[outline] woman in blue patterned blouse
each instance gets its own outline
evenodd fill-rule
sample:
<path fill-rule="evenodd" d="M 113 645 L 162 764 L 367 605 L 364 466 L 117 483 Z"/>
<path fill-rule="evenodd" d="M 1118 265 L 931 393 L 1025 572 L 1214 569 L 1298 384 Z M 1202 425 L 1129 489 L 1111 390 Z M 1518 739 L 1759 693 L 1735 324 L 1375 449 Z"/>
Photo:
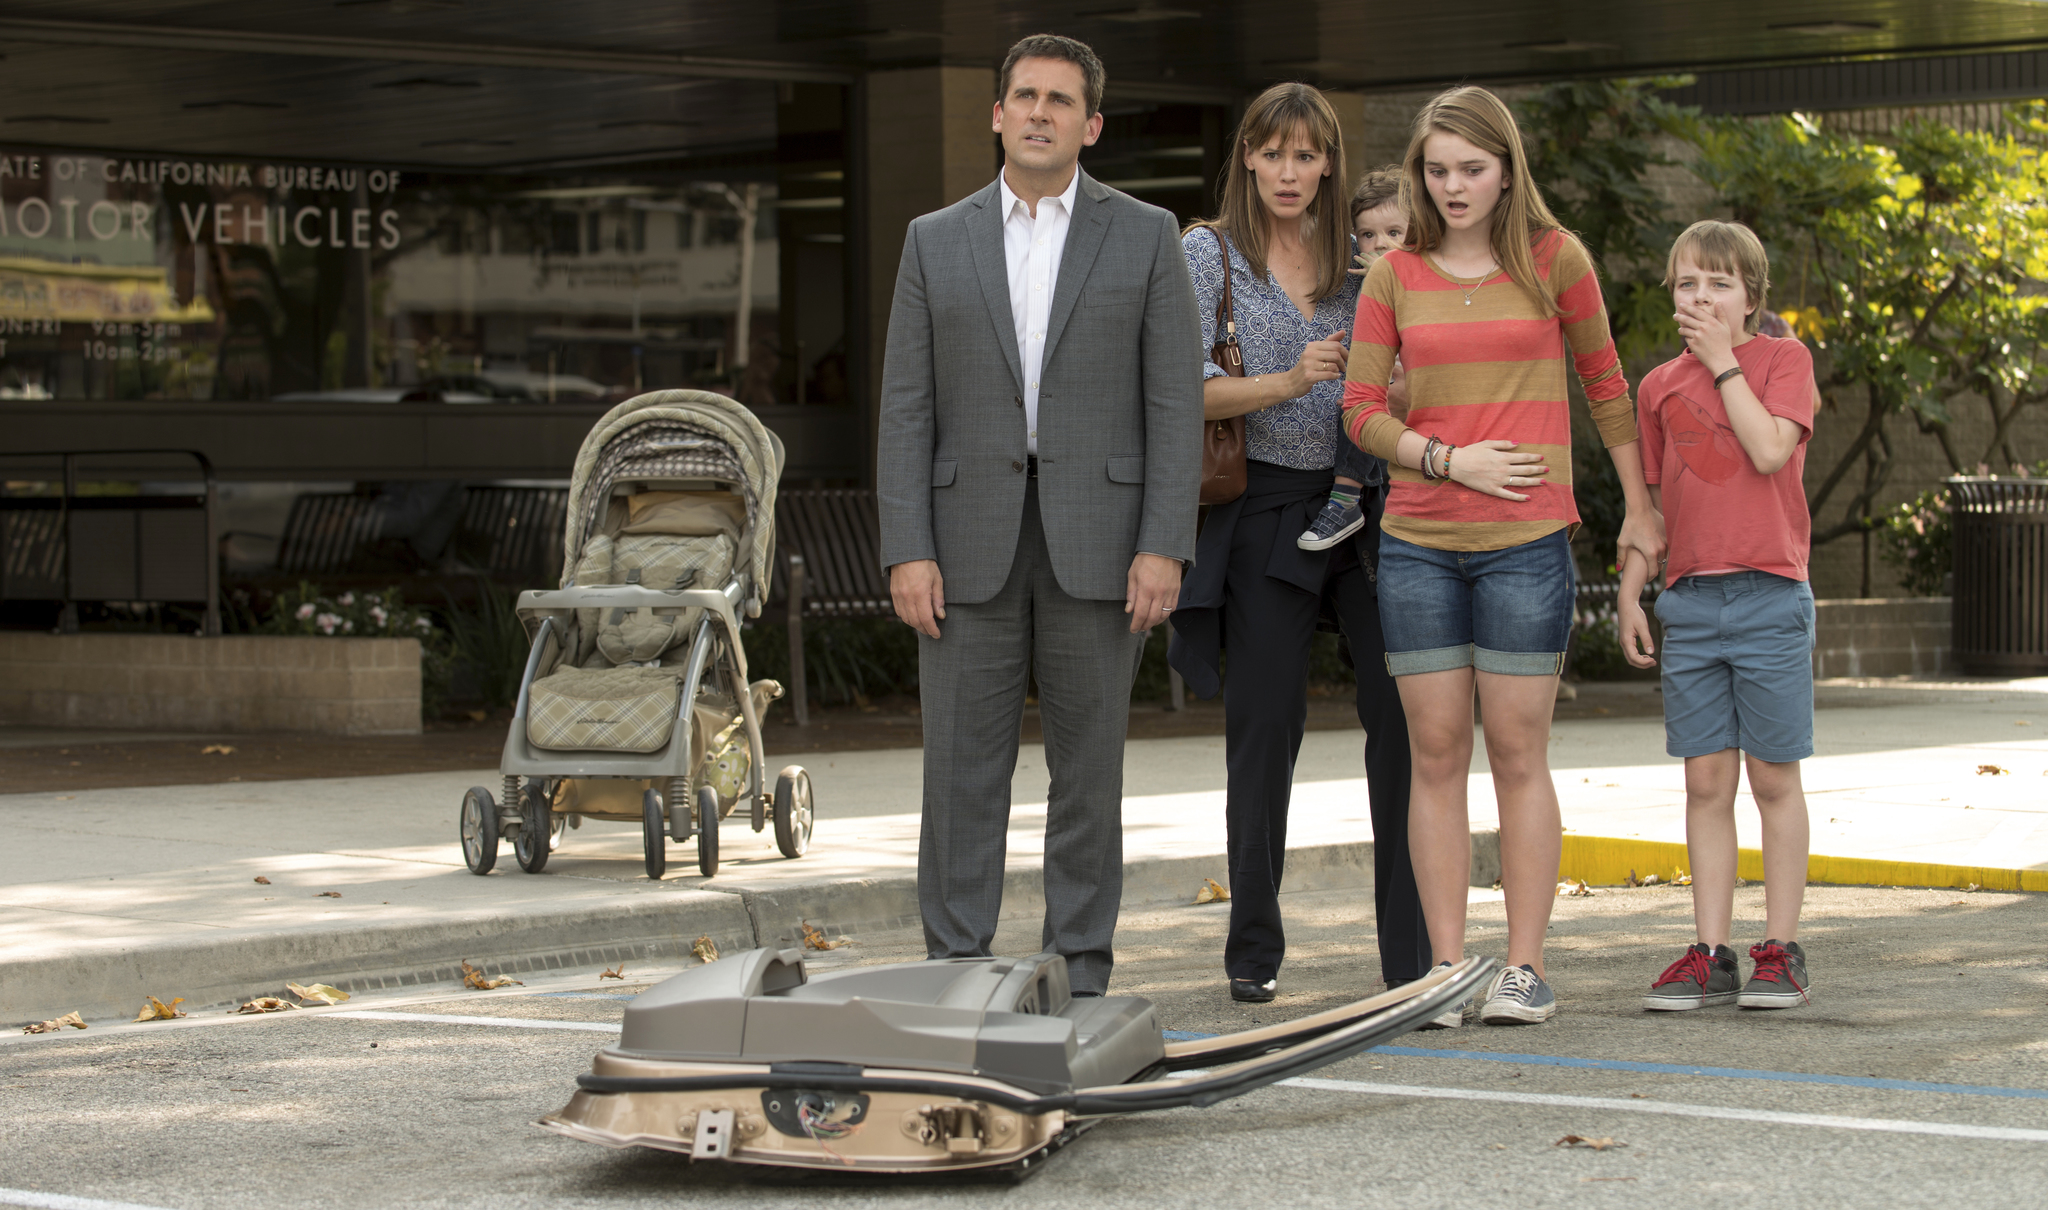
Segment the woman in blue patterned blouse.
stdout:
<path fill-rule="evenodd" d="M 1357 299 L 1340 128 L 1327 98 L 1310 86 L 1292 82 L 1269 89 L 1248 107 L 1241 124 L 1217 219 L 1192 225 L 1182 239 L 1203 315 L 1205 350 L 1222 335 L 1216 318 L 1226 271 L 1245 372 L 1241 379 L 1206 365 L 1205 419 L 1244 416 L 1249 487 L 1240 499 L 1212 508 L 1199 534 L 1197 559 L 1172 614 L 1171 661 L 1199 696 L 1225 695 L 1231 924 L 1223 958 L 1234 999 L 1259 1003 L 1273 998 L 1286 946 L 1278 902 L 1293 770 L 1304 731 L 1309 648 L 1320 621 L 1334 621 L 1346 638 L 1357 675 L 1357 711 L 1367 735 L 1365 757 L 1376 858 L 1375 892 L 1382 975 L 1392 985 L 1419 977 L 1432 965 L 1406 845 L 1410 742 L 1398 695 L 1386 668 L 1373 579 L 1385 465 L 1350 446 L 1340 422 L 1347 331 Z M 1340 461 L 1347 475 L 1360 481 L 1365 524 L 1319 550 L 1296 545 L 1329 495 Z M 1221 651 L 1231 654 L 1227 683 L 1220 677 Z"/>

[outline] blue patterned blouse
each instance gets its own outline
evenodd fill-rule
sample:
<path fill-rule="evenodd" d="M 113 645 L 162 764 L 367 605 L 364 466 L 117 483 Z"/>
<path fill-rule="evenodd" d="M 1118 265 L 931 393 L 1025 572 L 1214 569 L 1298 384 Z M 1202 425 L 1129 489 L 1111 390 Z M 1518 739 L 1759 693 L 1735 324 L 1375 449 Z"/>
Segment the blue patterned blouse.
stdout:
<path fill-rule="evenodd" d="M 1256 278 L 1233 240 L 1230 264 L 1235 326 L 1247 376 L 1282 373 L 1294 367 L 1307 343 L 1324 340 L 1352 326 L 1361 277 L 1347 273 L 1344 288 L 1318 302 L 1312 318 L 1307 320 L 1273 277 Z M 1342 378 L 1314 384 L 1307 394 L 1246 415 L 1246 458 L 1305 471 L 1333 468 L 1339 448 L 1349 444 L 1341 426 Z M 1213 229 L 1198 226 L 1183 236 L 1183 247 L 1197 295 L 1201 316 L 1205 379 L 1226 373 L 1205 356 L 1221 335 L 1216 313 L 1222 293 L 1222 248 Z"/>

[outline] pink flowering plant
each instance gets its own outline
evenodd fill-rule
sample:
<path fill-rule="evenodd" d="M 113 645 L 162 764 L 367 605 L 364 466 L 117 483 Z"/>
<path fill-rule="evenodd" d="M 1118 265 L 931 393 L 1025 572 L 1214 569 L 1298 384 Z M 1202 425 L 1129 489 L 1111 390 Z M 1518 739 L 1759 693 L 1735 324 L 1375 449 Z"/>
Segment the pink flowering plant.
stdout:
<path fill-rule="evenodd" d="M 434 636 L 434 625 L 425 612 L 405 605 L 400 590 L 394 587 L 377 592 L 343 592 L 337 595 L 324 594 L 312 583 L 302 581 L 296 589 L 280 592 L 258 630 L 271 634 L 340 637 L 412 637 L 426 642 Z"/>

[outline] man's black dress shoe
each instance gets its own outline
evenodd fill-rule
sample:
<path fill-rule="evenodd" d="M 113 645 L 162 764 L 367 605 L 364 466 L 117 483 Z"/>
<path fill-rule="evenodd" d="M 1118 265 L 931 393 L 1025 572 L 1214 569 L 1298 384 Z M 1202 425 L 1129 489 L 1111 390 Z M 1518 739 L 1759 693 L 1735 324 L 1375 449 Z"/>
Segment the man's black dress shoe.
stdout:
<path fill-rule="evenodd" d="M 1260 1003 L 1268 1002 L 1274 999 L 1277 993 L 1277 979 L 1258 981 L 1247 979 L 1231 978 L 1230 983 L 1230 992 L 1233 1000 L 1241 1002 Z"/>

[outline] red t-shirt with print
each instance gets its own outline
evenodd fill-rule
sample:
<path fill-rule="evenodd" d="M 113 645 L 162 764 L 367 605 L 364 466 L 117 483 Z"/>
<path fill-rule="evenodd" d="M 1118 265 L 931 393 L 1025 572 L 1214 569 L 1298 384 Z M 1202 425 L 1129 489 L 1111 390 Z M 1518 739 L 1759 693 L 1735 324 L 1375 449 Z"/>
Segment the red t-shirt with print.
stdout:
<path fill-rule="evenodd" d="M 1808 580 L 1811 523 L 1803 488 L 1804 449 L 1812 433 L 1816 392 L 1810 351 L 1800 341 L 1757 335 L 1732 350 L 1746 381 L 1768 413 L 1790 419 L 1802 428 L 1799 443 L 1785 465 L 1772 475 L 1760 474 L 1737 439 L 1712 376 L 1689 349 L 1645 376 L 1638 391 L 1639 428 L 1646 481 L 1661 486 L 1668 541 L 1667 586 L 1684 576 L 1758 570 L 1800 581 Z"/>

